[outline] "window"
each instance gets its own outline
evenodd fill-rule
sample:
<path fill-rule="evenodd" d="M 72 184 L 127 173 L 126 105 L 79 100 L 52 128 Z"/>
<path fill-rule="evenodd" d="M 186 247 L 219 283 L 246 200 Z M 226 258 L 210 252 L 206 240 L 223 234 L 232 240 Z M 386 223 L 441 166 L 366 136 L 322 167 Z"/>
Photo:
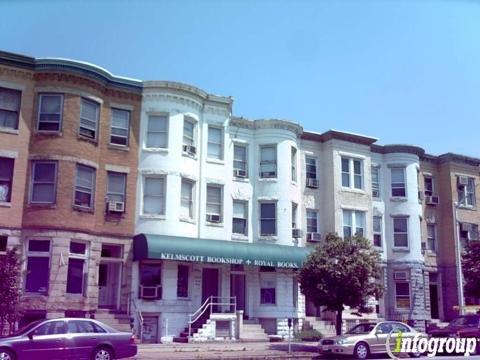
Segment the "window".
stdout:
<path fill-rule="evenodd" d="M 70 245 L 68 266 L 67 281 L 67 287 L 66 292 L 73 294 L 85 294 L 86 284 L 86 280 L 87 276 L 86 271 L 87 247 L 86 243 L 80 242 L 76 242 L 72 241 Z"/>
<path fill-rule="evenodd" d="M 145 177 L 144 180 L 143 208 L 143 214 L 148 214 L 165 215 L 165 177 Z"/>
<path fill-rule="evenodd" d="M 380 216 L 373 216 L 373 242 L 374 246 L 378 247 L 382 247 L 382 217 Z"/>
<path fill-rule="evenodd" d="M 152 295 L 156 295 L 155 298 L 157 299 L 161 299 L 161 285 L 162 283 L 161 264 L 153 263 L 140 263 L 140 283 L 141 287 L 151 288 L 147 290 L 151 290 L 153 288 L 154 291 L 147 291 L 144 293 L 148 293 L 149 297 Z M 142 292 L 139 293 L 140 297 L 142 297 Z"/>
<path fill-rule="evenodd" d="M 20 106 L 21 98 L 21 91 L 10 89 L 4 88 L 0 88 L 0 127 L 15 129 L 18 129 L 18 123 Z"/>
<path fill-rule="evenodd" d="M 183 145 L 191 146 L 195 146 L 195 120 L 192 120 L 194 119 L 188 117 L 184 117 L 183 138 Z"/>
<path fill-rule="evenodd" d="M 94 203 L 95 181 L 95 169 L 84 165 L 77 164 L 77 170 L 76 177 L 74 203 L 75 205 L 87 208 L 93 208 Z"/>
<path fill-rule="evenodd" d="M 188 293 L 189 275 L 189 267 L 185 265 L 178 265 L 177 272 L 177 297 L 180 298 L 186 298 L 190 295 Z"/>
<path fill-rule="evenodd" d="M 68 333 L 72 334 L 79 333 L 105 333 L 105 330 L 103 329 L 98 325 L 90 321 L 82 320 L 69 320 L 68 323 Z"/>
<path fill-rule="evenodd" d="M 125 203 L 126 173 L 110 172 L 110 171 L 106 173 L 108 178 L 107 185 L 107 198 L 108 202 L 121 202 Z"/>
<path fill-rule="evenodd" d="M 233 207 L 232 232 L 235 234 L 247 235 L 247 225 L 248 221 L 247 220 L 248 202 L 243 201 L 239 201 L 233 200 Z"/>
<path fill-rule="evenodd" d="M 35 293 L 48 294 L 49 278 L 50 243 L 50 240 L 28 240 L 27 259 L 27 268 L 25 286 L 25 291 Z"/>
<path fill-rule="evenodd" d="M 396 304 L 396 308 L 403 309 L 410 309 L 410 286 L 409 282 L 405 281 L 396 281 L 395 284 Z"/>
<path fill-rule="evenodd" d="M 222 160 L 223 158 L 223 132 L 221 128 L 216 127 L 208 126 L 208 149 L 207 156 L 208 158 Z"/>
<path fill-rule="evenodd" d="M 247 171 L 247 147 L 244 145 L 234 144 L 234 160 L 233 162 L 234 176 L 241 177 L 247 177 L 248 172 Z"/>
<path fill-rule="evenodd" d="M 63 95 L 59 94 L 39 94 L 39 100 L 38 119 L 37 130 L 42 131 L 59 132 L 61 128 L 63 105 Z"/>
<path fill-rule="evenodd" d="M 168 117 L 165 115 L 150 115 L 148 118 L 147 136 L 146 143 L 146 148 L 168 148 Z"/>
<path fill-rule="evenodd" d="M 13 177 L 14 163 L 14 159 L 8 158 L 0 157 L 0 202 L 11 202 L 12 185 Z"/>
<path fill-rule="evenodd" d="M 56 335 L 65 334 L 66 332 L 65 325 L 65 321 L 61 320 L 57 321 L 53 321 L 45 323 L 47 324 L 42 325 L 35 329 L 32 335 L 36 336 L 51 335 Z"/>
<path fill-rule="evenodd" d="M 31 188 L 30 203 L 38 203 L 51 204 L 55 203 L 56 195 L 57 162 L 53 161 L 34 161 L 32 165 Z"/>
<path fill-rule="evenodd" d="M 297 212 L 298 206 L 296 203 L 292 202 L 291 205 L 292 206 L 291 209 L 292 229 L 298 228 L 297 227 Z"/>
<path fill-rule="evenodd" d="M 436 228 L 435 224 L 427 224 L 427 249 L 431 251 L 436 251 Z"/>
<path fill-rule="evenodd" d="M 265 267 L 260 267 L 260 286 L 261 290 L 260 295 L 260 304 L 271 305 L 276 305 L 276 277 L 275 268 Z"/>
<path fill-rule="evenodd" d="M 379 198 L 380 196 L 380 169 L 378 166 L 374 166 L 371 168 L 372 176 L 372 196 L 375 198 Z"/>
<path fill-rule="evenodd" d="M 8 240 L 8 236 L 4 235 L 0 235 L 0 253 L 2 253 L 6 252 L 7 248 Z"/>
<path fill-rule="evenodd" d="M 395 217 L 394 219 L 393 217 L 394 237 L 394 247 L 408 247 L 408 217 Z"/>
<path fill-rule="evenodd" d="M 270 203 L 260 203 L 260 235 L 265 236 L 276 235 L 276 202 Z"/>
<path fill-rule="evenodd" d="M 181 216 L 184 218 L 193 219 L 193 191 L 194 183 L 187 179 L 181 179 Z"/>
<path fill-rule="evenodd" d="M 458 201 L 461 206 L 467 207 L 471 207 L 475 206 L 475 179 L 470 177 L 459 176 L 457 181 L 458 185 Z"/>
<path fill-rule="evenodd" d="M 365 232 L 365 213 L 361 211 L 347 210 L 343 210 L 343 232 L 344 238 L 349 238 L 353 236 L 364 236 Z"/>
<path fill-rule="evenodd" d="M 99 114 L 99 104 L 89 100 L 83 99 L 81 101 L 80 123 L 80 127 L 79 131 L 80 135 L 93 139 L 97 139 L 97 134 Z"/>
<path fill-rule="evenodd" d="M 110 143 L 112 144 L 124 146 L 128 146 L 129 131 L 130 121 L 130 112 L 131 111 L 113 108 L 111 110 L 111 120 Z"/>
<path fill-rule="evenodd" d="M 297 170 L 296 172 L 297 165 L 296 167 L 297 159 L 297 149 L 293 147 L 291 149 L 291 180 L 294 182 L 298 181 L 297 180 Z"/>
<path fill-rule="evenodd" d="M 316 180 L 317 178 L 317 173 L 316 158 L 307 156 L 306 159 L 306 175 L 307 179 L 312 179 Z"/>
<path fill-rule="evenodd" d="M 461 223 L 459 224 L 460 228 L 460 243 L 463 251 L 468 244 L 470 240 L 478 240 L 479 238 L 478 226 L 477 224 L 469 223 Z"/>
<path fill-rule="evenodd" d="M 432 196 L 434 193 L 434 181 L 433 177 L 429 176 L 424 176 L 424 192 L 425 196 Z"/>
<path fill-rule="evenodd" d="M 317 233 L 318 231 L 318 212 L 315 210 L 311 209 L 307 209 L 306 211 L 307 225 L 307 233 Z"/>
<path fill-rule="evenodd" d="M 342 182 L 342 186 L 348 188 L 363 189 L 363 177 L 362 160 L 344 157 L 341 158 Z"/>
<path fill-rule="evenodd" d="M 222 187 L 218 185 L 207 185 L 207 202 L 206 206 L 207 220 L 209 222 L 222 222 Z"/>
<path fill-rule="evenodd" d="M 277 175 L 277 156 L 276 145 L 265 145 L 260 147 L 260 178 L 275 178 Z"/>
<path fill-rule="evenodd" d="M 404 197 L 406 196 L 405 173 L 405 168 L 403 167 L 394 167 L 392 168 L 391 169 L 391 193 L 393 197 Z"/>

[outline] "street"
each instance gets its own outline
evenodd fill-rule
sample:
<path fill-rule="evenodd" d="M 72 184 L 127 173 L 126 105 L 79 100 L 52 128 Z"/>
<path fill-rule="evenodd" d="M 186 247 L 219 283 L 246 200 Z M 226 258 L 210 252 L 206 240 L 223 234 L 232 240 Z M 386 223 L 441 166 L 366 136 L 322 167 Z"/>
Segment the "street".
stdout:
<path fill-rule="evenodd" d="M 325 359 L 317 351 L 317 342 L 308 342 L 292 343 L 291 346 L 292 353 L 288 355 L 288 343 L 284 342 L 278 343 L 259 342 L 253 343 L 230 343 L 213 343 L 191 344 L 143 344 L 139 345 L 139 350 L 136 360 L 171 359 L 187 360 L 194 359 L 302 359 Z M 445 356 L 430 358 L 425 356 L 420 359 L 439 359 L 446 360 L 461 359 L 464 357 L 456 356 Z M 390 358 L 385 355 L 380 355 L 372 358 L 381 360 Z M 480 360 L 480 356 L 470 356 L 469 359 L 473 359 Z"/>

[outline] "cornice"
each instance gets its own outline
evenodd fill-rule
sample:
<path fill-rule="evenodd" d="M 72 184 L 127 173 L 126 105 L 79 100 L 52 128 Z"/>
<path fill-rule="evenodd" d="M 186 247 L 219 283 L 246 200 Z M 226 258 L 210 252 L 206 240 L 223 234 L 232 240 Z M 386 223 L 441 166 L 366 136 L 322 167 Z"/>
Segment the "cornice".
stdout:
<path fill-rule="evenodd" d="M 404 153 L 413 154 L 421 157 L 425 154 L 425 150 L 418 146 L 401 144 L 383 145 L 378 145 L 372 144 L 371 151 L 374 152 L 383 154 L 398 153 Z"/>
<path fill-rule="evenodd" d="M 238 117 L 232 117 L 230 124 L 232 126 L 236 126 L 240 128 L 248 129 L 252 130 L 263 129 L 277 129 L 286 130 L 291 132 L 299 136 L 303 133 L 303 128 L 299 124 L 284 120 L 276 119 L 267 119 L 249 120 L 244 118 Z"/>

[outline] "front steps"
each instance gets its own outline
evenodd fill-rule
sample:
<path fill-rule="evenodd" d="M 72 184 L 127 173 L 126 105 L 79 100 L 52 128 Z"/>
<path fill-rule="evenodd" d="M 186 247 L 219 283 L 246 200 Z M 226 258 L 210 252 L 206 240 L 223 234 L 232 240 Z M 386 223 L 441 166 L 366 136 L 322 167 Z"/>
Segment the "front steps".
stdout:
<path fill-rule="evenodd" d="M 336 331 L 335 326 L 332 322 L 324 320 L 321 320 L 315 317 L 310 316 L 306 316 L 304 321 L 304 325 L 303 326 L 304 330 L 311 330 L 313 329 L 321 333 L 323 337 L 334 336 L 336 335 Z"/>
<path fill-rule="evenodd" d="M 258 322 L 258 320 L 244 320 L 243 327 L 240 338 L 240 341 L 245 342 L 269 342 L 269 337 L 265 332 L 262 326 Z"/>
<path fill-rule="evenodd" d="M 95 314 L 95 319 L 117 330 L 125 332 L 132 332 L 130 324 L 130 317 L 128 314 L 107 309 L 98 309 Z"/>

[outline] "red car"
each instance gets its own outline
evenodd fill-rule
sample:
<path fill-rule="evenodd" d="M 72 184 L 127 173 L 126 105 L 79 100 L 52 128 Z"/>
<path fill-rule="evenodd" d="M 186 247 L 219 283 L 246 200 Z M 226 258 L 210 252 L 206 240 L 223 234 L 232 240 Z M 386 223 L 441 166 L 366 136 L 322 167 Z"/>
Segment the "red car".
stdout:
<path fill-rule="evenodd" d="M 62 359 L 107 360 L 117 359 L 135 356 L 137 352 L 137 347 L 134 336 L 127 332 L 120 332 L 96 320 L 77 318 L 63 318 L 33 322 L 11 336 L 0 338 L 0 360 L 21 360 L 25 359 L 46 360 Z"/>

